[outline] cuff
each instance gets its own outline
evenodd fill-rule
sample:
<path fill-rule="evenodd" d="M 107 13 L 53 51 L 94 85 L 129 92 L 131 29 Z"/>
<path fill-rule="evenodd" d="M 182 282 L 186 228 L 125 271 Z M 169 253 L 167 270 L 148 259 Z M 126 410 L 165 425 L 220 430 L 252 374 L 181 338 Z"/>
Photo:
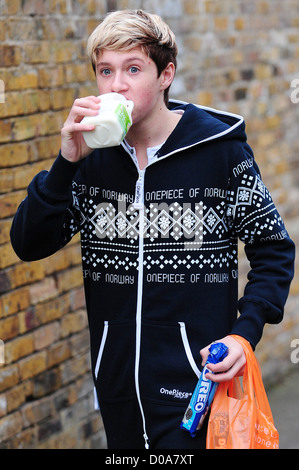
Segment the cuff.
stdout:
<path fill-rule="evenodd" d="M 52 196 L 60 197 L 65 196 L 70 194 L 71 186 L 73 180 L 76 173 L 80 166 L 80 162 L 73 163 L 65 159 L 61 154 L 60 152 L 47 175 L 44 179 L 43 184 L 43 190 Z"/>

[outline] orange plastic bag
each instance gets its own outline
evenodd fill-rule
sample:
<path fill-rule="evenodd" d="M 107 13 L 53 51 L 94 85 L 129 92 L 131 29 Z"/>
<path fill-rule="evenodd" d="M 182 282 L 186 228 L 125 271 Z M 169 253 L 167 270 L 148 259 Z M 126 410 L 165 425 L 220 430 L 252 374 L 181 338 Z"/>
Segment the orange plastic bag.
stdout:
<path fill-rule="evenodd" d="M 243 377 L 242 385 L 239 377 L 236 377 L 230 381 L 221 383 L 218 385 L 212 405 L 209 419 L 206 444 L 206 449 L 278 449 L 279 445 L 279 435 L 277 429 L 275 428 L 271 411 L 263 383 L 259 364 L 251 347 L 249 342 L 237 335 L 232 335 L 243 347 L 247 360 Z"/>

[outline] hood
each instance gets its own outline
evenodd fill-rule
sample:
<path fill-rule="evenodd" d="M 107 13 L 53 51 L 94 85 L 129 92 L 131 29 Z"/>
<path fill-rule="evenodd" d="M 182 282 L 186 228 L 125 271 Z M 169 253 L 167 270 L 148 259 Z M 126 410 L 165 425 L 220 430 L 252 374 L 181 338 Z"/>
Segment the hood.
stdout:
<path fill-rule="evenodd" d="M 238 115 L 198 105 L 195 105 L 176 100 L 170 100 L 169 105 L 169 109 L 173 110 L 183 110 L 184 113 L 179 123 L 161 149 L 159 153 L 161 157 L 165 157 L 172 153 L 213 140 L 218 139 L 224 140 L 229 139 L 234 139 L 246 141 L 245 126 L 243 117 Z"/>

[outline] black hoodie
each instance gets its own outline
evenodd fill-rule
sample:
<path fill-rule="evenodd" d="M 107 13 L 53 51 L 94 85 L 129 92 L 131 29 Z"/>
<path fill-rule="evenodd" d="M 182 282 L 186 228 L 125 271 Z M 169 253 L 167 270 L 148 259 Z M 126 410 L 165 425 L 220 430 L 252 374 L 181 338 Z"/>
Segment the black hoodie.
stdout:
<path fill-rule="evenodd" d="M 92 366 L 95 384 L 106 428 L 113 417 L 110 407 L 136 400 L 141 418 L 145 439 L 151 439 L 152 419 L 147 417 L 149 404 L 180 406 L 181 418 L 200 373 L 200 350 L 211 342 L 230 334 L 242 335 L 255 347 L 261 336 L 265 322 L 277 323 L 282 320 L 284 306 L 293 274 L 294 248 L 270 195 L 263 183 L 252 152 L 247 143 L 243 117 L 181 102 L 171 101 L 170 108 L 184 112 L 180 122 L 158 151 L 155 160 L 140 171 L 126 144 L 111 148 L 95 150 L 82 163 L 72 164 L 59 155 L 49 173 L 43 171 L 35 177 L 28 189 L 28 196 L 21 204 L 14 220 L 11 233 L 13 247 L 22 260 L 34 260 L 48 256 L 64 246 L 76 232 L 81 231 L 83 273 L 90 330 Z M 244 294 L 238 301 L 238 238 L 242 241 L 251 266 Z"/>

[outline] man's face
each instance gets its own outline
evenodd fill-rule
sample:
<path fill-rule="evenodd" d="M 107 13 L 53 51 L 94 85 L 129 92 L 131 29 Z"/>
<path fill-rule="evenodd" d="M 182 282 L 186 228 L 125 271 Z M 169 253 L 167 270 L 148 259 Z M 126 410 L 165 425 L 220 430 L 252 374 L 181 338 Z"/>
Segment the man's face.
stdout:
<path fill-rule="evenodd" d="M 163 101 L 164 90 L 161 75 L 158 79 L 158 74 L 156 65 L 139 47 L 130 51 L 122 51 L 124 52 L 104 50 L 98 58 L 96 70 L 97 84 L 100 94 L 115 92 L 122 94 L 126 99 L 134 101 L 133 119 L 133 123 L 139 122 L 146 117 L 153 114 L 161 105 Z"/>

